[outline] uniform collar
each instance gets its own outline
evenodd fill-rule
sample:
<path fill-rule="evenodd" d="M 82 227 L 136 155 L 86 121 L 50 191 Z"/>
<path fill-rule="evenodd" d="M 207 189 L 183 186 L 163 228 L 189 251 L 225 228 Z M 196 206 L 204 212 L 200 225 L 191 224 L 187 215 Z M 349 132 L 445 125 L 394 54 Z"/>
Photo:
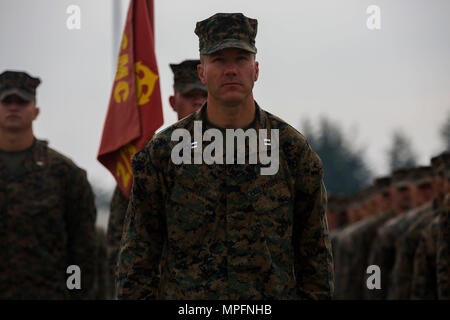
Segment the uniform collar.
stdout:
<path fill-rule="evenodd" d="M 27 172 L 36 171 L 40 170 L 44 168 L 47 162 L 46 153 L 48 142 L 43 140 L 39 140 L 34 138 L 33 144 L 29 149 L 29 153 L 25 158 L 23 164 Z M 0 175 L 4 176 L 6 169 L 4 164 L 0 161 Z"/>
<path fill-rule="evenodd" d="M 46 166 L 47 162 L 46 152 L 48 147 L 48 142 L 43 140 L 39 140 L 35 138 L 33 144 L 31 148 L 31 157 L 27 157 L 24 162 L 24 165 L 27 171 L 31 171 L 43 169 Z"/>
<path fill-rule="evenodd" d="M 256 116 L 255 128 L 256 130 L 261 129 L 266 129 L 264 128 L 270 129 L 270 122 L 268 121 L 268 117 L 266 112 L 261 108 L 259 106 L 257 102 L 255 100 L 255 118 Z M 206 123 L 207 119 L 206 112 L 207 106 L 207 102 L 205 102 L 201 108 L 195 112 L 194 119 L 196 121 L 201 121 Z"/>

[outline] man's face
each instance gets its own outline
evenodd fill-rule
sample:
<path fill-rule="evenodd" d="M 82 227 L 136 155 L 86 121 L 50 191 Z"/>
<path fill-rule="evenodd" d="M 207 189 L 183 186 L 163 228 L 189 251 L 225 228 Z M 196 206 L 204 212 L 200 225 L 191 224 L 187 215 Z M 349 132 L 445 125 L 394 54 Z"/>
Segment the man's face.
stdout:
<path fill-rule="evenodd" d="M 370 211 L 370 215 L 376 214 L 380 213 L 381 207 L 381 201 L 382 201 L 380 192 L 375 192 L 372 196 L 369 201 L 369 205 L 368 207 Z"/>
<path fill-rule="evenodd" d="M 380 195 L 380 212 L 383 213 L 384 213 L 392 209 L 393 202 L 392 195 L 393 192 L 391 188 L 390 187 L 383 190 Z"/>
<path fill-rule="evenodd" d="M 184 118 L 194 112 L 198 110 L 205 102 L 207 98 L 207 92 L 203 90 L 199 89 L 195 89 L 183 94 L 176 91 L 174 96 L 169 97 L 169 101 L 174 111 L 177 112 L 178 120 Z"/>
<path fill-rule="evenodd" d="M 417 187 L 418 193 L 418 198 L 417 196 L 418 201 L 417 205 L 419 206 L 426 203 L 430 202 L 435 196 L 435 191 L 433 187 L 433 185 L 431 181 L 421 182 Z"/>
<path fill-rule="evenodd" d="M 413 203 L 414 195 L 414 186 L 411 184 L 407 184 L 409 185 L 405 185 L 396 188 L 396 206 L 397 204 L 399 210 L 403 212 L 408 210 L 414 207 L 415 204 Z"/>
<path fill-rule="evenodd" d="M 236 48 L 229 48 L 215 52 L 210 55 L 206 55 L 202 56 L 202 63 L 198 66 L 199 76 L 203 84 L 207 85 L 208 94 L 215 100 L 225 105 L 234 106 L 244 102 L 251 93 L 255 82 L 258 78 L 259 71 L 259 67 L 254 55 L 244 50 Z"/>
<path fill-rule="evenodd" d="M 33 120 L 35 120 L 39 113 L 39 109 L 35 105 L 35 101 L 27 101 L 23 99 L 17 95 L 13 94 L 6 97 L 0 101 L 0 128 L 4 130 L 10 131 L 14 131 L 18 132 L 30 129 L 32 125 Z"/>

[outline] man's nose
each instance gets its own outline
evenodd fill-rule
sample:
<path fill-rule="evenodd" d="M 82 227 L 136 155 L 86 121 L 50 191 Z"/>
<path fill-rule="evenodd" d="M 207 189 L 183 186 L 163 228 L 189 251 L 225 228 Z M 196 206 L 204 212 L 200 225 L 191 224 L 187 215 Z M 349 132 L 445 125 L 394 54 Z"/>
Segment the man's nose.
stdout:
<path fill-rule="evenodd" d="M 10 103 L 6 105 L 6 108 L 11 111 L 12 110 L 18 110 L 20 109 L 20 105 L 16 103 Z"/>
<path fill-rule="evenodd" d="M 225 75 L 233 75 L 237 74 L 237 66 L 235 62 L 233 61 L 228 61 L 225 65 L 225 72 L 224 70 Z"/>

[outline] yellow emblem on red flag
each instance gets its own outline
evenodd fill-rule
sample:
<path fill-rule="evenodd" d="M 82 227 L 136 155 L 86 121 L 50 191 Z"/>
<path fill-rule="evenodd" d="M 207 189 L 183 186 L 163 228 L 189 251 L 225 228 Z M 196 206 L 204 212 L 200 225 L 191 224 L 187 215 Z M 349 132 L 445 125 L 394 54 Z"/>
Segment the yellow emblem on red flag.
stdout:
<path fill-rule="evenodd" d="M 144 147 L 156 131 L 163 123 L 162 105 L 158 71 L 154 46 L 153 15 L 154 6 L 152 0 L 131 0 L 122 39 L 115 77 L 97 159 L 112 173 L 119 187 L 126 196 L 130 194 L 133 176 L 131 162 L 133 155 Z"/>

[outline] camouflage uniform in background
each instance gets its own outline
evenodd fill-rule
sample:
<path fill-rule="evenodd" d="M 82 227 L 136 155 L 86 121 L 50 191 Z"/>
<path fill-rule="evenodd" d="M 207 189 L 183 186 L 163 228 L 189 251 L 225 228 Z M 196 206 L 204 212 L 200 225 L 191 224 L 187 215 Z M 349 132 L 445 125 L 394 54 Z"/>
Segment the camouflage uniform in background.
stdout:
<path fill-rule="evenodd" d="M 113 279 L 111 277 L 107 255 L 106 234 L 103 228 L 97 227 L 96 230 L 97 256 L 97 262 L 96 277 L 94 295 L 94 299 L 99 300 L 108 300 L 113 298 Z"/>
<path fill-rule="evenodd" d="M 264 299 L 331 298 L 333 291 L 333 264 L 326 217 L 326 192 L 322 181 L 323 173 L 321 161 L 311 149 L 303 136 L 285 122 L 256 106 L 255 120 L 252 126 L 256 129 L 279 129 L 280 165 L 277 175 L 260 175 L 261 164 L 205 165 L 173 164 L 171 160 L 171 149 L 178 143 L 171 141 L 171 133 L 178 128 L 185 128 L 193 135 L 193 121 L 200 120 L 206 123 L 206 103 L 200 110 L 156 135 L 148 145 L 133 158 L 134 182 L 119 255 L 118 286 L 118 297 L 124 299 Z"/>
<path fill-rule="evenodd" d="M 340 229 L 335 229 L 331 231 L 330 232 L 330 240 L 334 265 L 335 285 L 335 289 L 334 294 L 332 298 L 336 300 L 336 294 L 337 282 L 338 278 L 337 275 L 338 275 L 340 271 L 338 269 L 338 257 L 339 239 L 339 235 L 342 230 Z"/>
<path fill-rule="evenodd" d="M 439 299 L 443 299 L 450 300 L 450 222 L 449 224 L 450 216 L 450 193 L 445 197 L 444 206 L 445 210 L 442 211 L 439 226 L 439 231 L 437 247 L 437 274 L 438 296 Z"/>
<path fill-rule="evenodd" d="M 424 300 L 434 300 L 438 298 L 437 289 L 436 264 L 437 247 L 437 242 L 439 234 L 439 230 L 440 216 L 437 216 L 422 232 L 414 257 L 412 281 L 411 286 L 411 299 Z"/>
<path fill-rule="evenodd" d="M 376 236 L 378 228 L 389 219 L 393 217 L 392 211 L 387 213 L 376 215 L 357 222 L 346 229 L 339 238 L 339 242 L 340 248 L 336 255 L 338 260 L 335 264 L 339 266 L 336 276 L 336 291 L 338 291 L 337 299 L 364 299 L 364 290 L 367 290 L 366 282 L 369 254 L 372 243 Z M 342 287 L 338 289 L 338 283 Z"/>
<path fill-rule="evenodd" d="M 351 234 L 349 239 L 353 254 L 349 262 L 350 274 L 350 279 L 349 286 L 354 286 L 354 295 L 349 297 L 351 299 L 363 299 L 366 295 L 366 291 L 370 291 L 367 287 L 366 281 L 367 277 L 367 267 L 372 264 L 368 264 L 370 250 L 377 235 L 378 228 L 395 215 L 391 211 L 380 215 L 376 215 L 363 220 L 356 230 Z"/>
<path fill-rule="evenodd" d="M 395 244 L 396 248 L 396 253 L 394 266 L 391 275 L 391 281 L 388 288 L 388 299 L 394 300 L 401 299 L 409 299 L 411 295 L 411 288 L 413 269 L 414 257 L 420 238 L 422 230 L 428 225 L 429 225 L 436 216 L 438 209 L 434 201 L 434 206 L 428 205 L 425 206 L 426 209 L 421 211 L 421 214 L 416 216 L 415 219 L 411 220 L 406 231 L 400 234 Z"/>
<path fill-rule="evenodd" d="M 339 230 L 332 231 L 331 233 L 333 236 L 333 259 L 335 271 L 335 289 L 333 299 L 338 300 L 345 299 L 349 294 L 347 293 L 348 287 L 348 280 L 349 276 L 348 267 L 348 259 L 350 255 L 347 251 L 347 246 L 348 244 L 346 240 L 348 238 L 348 234 L 354 226 L 352 225 L 346 227 Z"/>
<path fill-rule="evenodd" d="M 396 243 L 399 237 L 408 229 L 410 225 L 414 223 L 415 219 L 426 211 L 431 210 L 431 206 L 413 209 L 401 216 L 397 216 L 389 220 L 382 226 L 378 229 L 376 237 L 373 242 L 369 257 L 368 265 L 377 265 L 380 267 L 381 275 L 381 289 L 377 290 L 366 290 L 366 299 L 371 299 L 380 300 L 387 299 L 389 290 L 392 286 L 392 273 L 395 263 L 397 251 Z"/>
<path fill-rule="evenodd" d="M 95 243 L 95 226 L 96 212 L 93 193 L 86 177 L 85 171 L 79 168 L 69 159 L 48 147 L 46 142 L 35 140 L 24 161 L 22 174 L 10 175 L 0 159 L 0 242 L 2 246 L 0 253 L 0 299 L 44 299 L 91 298 L 95 275 L 96 248 Z M 81 269 L 81 290 L 67 290 L 66 281 L 69 276 L 65 271 L 69 265 L 78 265 Z"/>
<path fill-rule="evenodd" d="M 115 283 L 117 260 L 122 235 L 123 227 L 124 222 L 129 200 L 127 198 L 120 189 L 119 187 L 116 187 L 114 191 L 112 199 L 110 205 L 110 213 L 108 223 L 106 238 L 107 255 L 109 275 L 110 284 L 112 287 L 112 291 L 115 292 Z"/>
<path fill-rule="evenodd" d="M 397 216 L 393 217 L 380 226 L 372 243 L 368 258 L 368 265 L 375 265 L 379 266 L 381 274 L 381 289 L 365 290 L 364 297 L 367 300 L 383 300 L 387 298 L 388 287 L 391 280 L 391 274 L 395 261 L 395 257 L 396 251 L 395 244 L 397 237 L 406 230 L 414 217 L 420 214 L 420 210 L 414 209 Z M 402 169 L 395 171 L 392 175 L 392 179 L 393 187 L 397 189 L 402 187 L 409 182 L 410 169 Z"/>

